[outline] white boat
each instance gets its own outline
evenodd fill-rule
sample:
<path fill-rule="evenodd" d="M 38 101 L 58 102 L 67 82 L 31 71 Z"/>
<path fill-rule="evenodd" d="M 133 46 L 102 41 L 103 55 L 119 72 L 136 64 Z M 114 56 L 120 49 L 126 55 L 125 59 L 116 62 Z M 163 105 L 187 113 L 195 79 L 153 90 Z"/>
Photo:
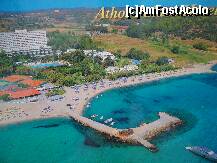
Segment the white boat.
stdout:
<path fill-rule="evenodd" d="M 101 120 L 105 117 L 101 116 L 100 119 Z"/>
<path fill-rule="evenodd" d="M 93 118 L 94 118 L 98 116 L 99 115 L 95 114 L 90 117 Z"/>
<path fill-rule="evenodd" d="M 110 118 L 104 121 L 106 124 L 112 121 L 114 119 Z"/>
<path fill-rule="evenodd" d="M 211 161 L 217 162 L 217 154 L 213 151 L 205 147 L 194 146 L 192 147 L 187 147 L 185 148 L 195 154 L 205 158 Z"/>
<path fill-rule="evenodd" d="M 116 122 L 111 122 L 110 126 L 111 125 L 112 127 L 115 123 Z"/>

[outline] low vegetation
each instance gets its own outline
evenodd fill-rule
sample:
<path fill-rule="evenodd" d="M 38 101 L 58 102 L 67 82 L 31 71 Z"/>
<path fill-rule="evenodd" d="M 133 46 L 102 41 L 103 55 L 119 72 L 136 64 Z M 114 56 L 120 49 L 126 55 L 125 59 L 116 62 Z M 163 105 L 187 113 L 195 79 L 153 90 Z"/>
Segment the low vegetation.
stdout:
<path fill-rule="evenodd" d="M 109 34 L 111 35 L 106 35 L 98 36 L 94 37 L 94 41 L 98 42 L 100 48 L 104 48 L 106 50 L 122 56 L 126 56 L 130 49 L 135 48 L 135 47 L 139 50 L 140 50 L 149 54 L 151 60 L 157 60 L 159 57 L 164 56 L 171 58 L 175 60 L 175 65 L 178 66 L 184 66 L 188 64 L 197 63 L 206 63 L 212 60 L 216 60 L 217 58 L 217 51 L 214 43 L 205 41 L 199 41 L 208 44 L 209 44 L 210 49 L 209 47 L 207 51 L 200 51 L 194 48 L 193 49 L 193 44 L 197 44 L 198 40 L 182 40 L 178 38 L 174 38 L 172 39 L 163 35 L 148 38 L 150 39 L 144 39 L 144 40 L 136 38 L 133 38 L 122 35 L 114 34 Z"/>
<path fill-rule="evenodd" d="M 127 77 L 139 74 L 137 71 L 130 71 L 128 72 L 119 72 L 111 74 L 109 74 L 107 78 L 111 80 L 115 80 L 122 77 Z"/>
<path fill-rule="evenodd" d="M 131 62 L 129 58 L 125 57 L 120 57 L 116 60 L 115 65 L 115 66 L 119 67 L 123 67 L 130 64 Z"/>
<path fill-rule="evenodd" d="M 142 39 L 151 37 L 157 33 L 155 32 L 162 33 L 165 35 L 173 35 L 179 37 L 183 39 L 188 39 L 201 38 L 216 42 L 217 40 L 217 27 L 216 29 L 217 22 L 217 18 L 216 16 L 212 16 L 206 17 L 201 16 L 199 17 L 167 17 L 153 18 L 153 17 L 142 19 L 139 25 L 133 24 L 130 25 L 126 32 L 129 37 L 137 38 L 141 38 Z"/>
<path fill-rule="evenodd" d="M 199 42 L 201 43 L 196 43 L 192 46 L 196 49 L 206 51 L 208 50 L 208 46 L 206 44 Z"/>
<path fill-rule="evenodd" d="M 62 95 L 66 92 L 65 91 L 64 89 L 58 89 L 60 88 L 51 90 L 47 93 L 46 94 L 47 97 L 49 97 L 57 95 Z"/>
<path fill-rule="evenodd" d="M 163 57 L 159 57 L 156 61 L 156 64 L 159 66 L 169 64 L 169 60 L 168 62 L 169 58 L 168 57 L 162 56 Z"/>
<path fill-rule="evenodd" d="M 174 66 L 169 64 L 159 65 L 155 63 L 151 63 L 153 64 L 143 65 L 141 65 L 140 68 L 141 73 L 151 73 L 160 72 L 174 70 L 178 68 Z"/>
<path fill-rule="evenodd" d="M 180 47 L 181 46 L 175 45 L 171 48 L 171 52 L 175 54 L 179 54 L 181 52 Z"/>
<path fill-rule="evenodd" d="M 0 96 L 0 102 L 1 100 L 4 101 L 9 101 L 10 99 L 10 95 L 9 94 L 5 94 L 5 95 Z"/>
<path fill-rule="evenodd" d="M 151 57 L 150 56 L 148 52 L 143 52 L 142 50 L 134 48 L 132 48 L 127 52 L 126 56 L 131 59 L 140 60 L 147 60 Z"/>

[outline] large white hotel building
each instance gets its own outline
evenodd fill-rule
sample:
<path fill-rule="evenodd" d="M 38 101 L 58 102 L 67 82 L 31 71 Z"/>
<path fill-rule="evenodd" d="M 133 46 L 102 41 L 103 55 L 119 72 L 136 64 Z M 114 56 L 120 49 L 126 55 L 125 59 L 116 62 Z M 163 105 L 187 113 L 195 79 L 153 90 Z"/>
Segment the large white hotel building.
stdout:
<path fill-rule="evenodd" d="M 16 32 L 4 32 L 0 33 L 0 49 L 2 49 L 8 54 L 12 54 L 10 55 L 17 54 L 22 54 L 39 55 L 39 56 L 44 55 L 48 55 L 52 53 L 51 47 L 47 46 L 47 42 L 46 31 L 39 30 L 37 31 L 17 30 L 14 31 Z"/>

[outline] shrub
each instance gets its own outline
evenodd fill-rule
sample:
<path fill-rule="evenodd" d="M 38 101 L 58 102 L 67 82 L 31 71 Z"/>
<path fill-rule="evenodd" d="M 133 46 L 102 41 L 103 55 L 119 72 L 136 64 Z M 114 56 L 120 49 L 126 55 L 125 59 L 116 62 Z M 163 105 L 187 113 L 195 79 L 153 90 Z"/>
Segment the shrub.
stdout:
<path fill-rule="evenodd" d="M 76 50 L 76 51 L 63 54 L 61 57 L 61 59 L 65 61 L 73 64 L 82 62 L 86 57 L 83 51 L 79 50 Z"/>
<path fill-rule="evenodd" d="M 136 75 L 139 73 L 135 71 L 127 71 L 125 72 L 118 72 L 113 74 L 109 74 L 108 77 L 109 80 L 115 80 L 122 77 L 127 77 L 131 76 Z"/>
<path fill-rule="evenodd" d="M 163 57 L 159 57 L 156 62 L 157 65 L 159 66 L 164 65 L 169 63 L 168 58 L 169 57 L 161 56 Z"/>
<path fill-rule="evenodd" d="M 160 72 L 172 70 L 176 69 L 176 67 L 173 67 L 175 66 L 169 64 L 161 65 L 160 66 L 156 64 L 150 64 L 146 66 L 142 71 L 144 73 L 151 73 Z"/>
<path fill-rule="evenodd" d="M 114 66 L 115 63 L 114 60 L 111 59 L 111 57 L 108 57 L 104 60 L 103 65 L 105 67 Z"/>
<path fill-rule="evenodd" d="M 180 46 L 176 45 L 175 45 L 171 48 L 171 52 L 175 54 L 179 54 L 180 52 Z"/>
<path fill-rule="evenodd" d="M 0 100 L 7 101 L 11 100 L 10 99 L 10 95 L 9 94 L 5 94 L 5 95 L 0 96 Z"/>
<path fill-rule="evenodd" d="M 206 44 L 199 42 L 201 43 L 197 43 L 193 45 L 193 48 L 200 50 L 208 51 L 206 50 L 208 50 L 208 46 Z"/>
<path fill-rule="evenodd" d="M 147 61 L 150 57 L 149 53 L 148 52 L 144 52 L 138 49 L 132 48 L 128 51 L 128 52 L 126 56 L 131 59 L 141 60 L 146 59 Z"/>
<path fill-rule="evenodd" d="M 65 92 L 65 90 L 61 89 L 54 89 L 52 90 L 47 93 L 46 94 L 47 98 L 48 97 L 56 95 L 63 95 Z"/>

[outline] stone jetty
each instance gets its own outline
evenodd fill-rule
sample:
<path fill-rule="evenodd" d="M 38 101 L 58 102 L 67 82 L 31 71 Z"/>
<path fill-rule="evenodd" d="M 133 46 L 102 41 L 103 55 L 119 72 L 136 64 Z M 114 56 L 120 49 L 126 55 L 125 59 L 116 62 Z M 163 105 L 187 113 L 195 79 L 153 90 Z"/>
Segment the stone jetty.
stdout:
<path fill-rule="evenodd" d="M 153 152 L 158 150 L 156 146 L 150 143 L 149 141 L 163 132 L 168 131 L 173 128 L 177 126 L 182 124 L 182 121 L 179 119 L 166 113 L 162 112 L 159 113 L 159 119 L 150 123 L 145 123 L 139 126 L 140 127 L 125 129 L 119 129 L 113 128 L 104 124 L 94 121 L 88 118 L 82 116 L 74 112 L 73 112 L 68 115 L 72 118 L 72 119 L 85 126 L 93 129 L 100 133 L 109 137 L 125 143 L 133 144 L 137 145 L 141 145 L 147 148 L 151 151 L 153 151 Z"/>

